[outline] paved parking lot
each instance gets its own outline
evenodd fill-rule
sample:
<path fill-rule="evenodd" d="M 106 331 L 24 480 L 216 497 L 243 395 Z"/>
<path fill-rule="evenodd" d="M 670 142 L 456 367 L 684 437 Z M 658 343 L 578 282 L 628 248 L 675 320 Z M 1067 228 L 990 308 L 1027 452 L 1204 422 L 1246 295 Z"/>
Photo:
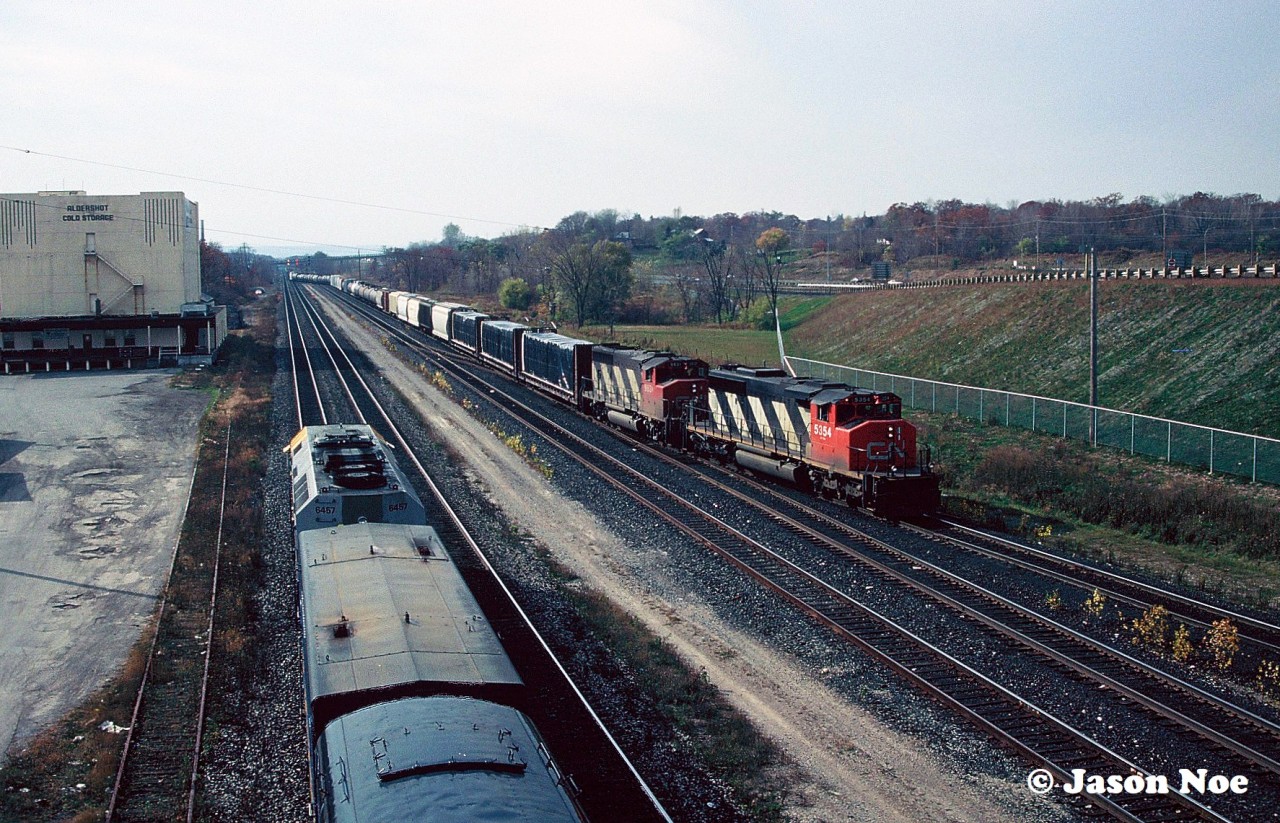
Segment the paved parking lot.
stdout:
<path fill-rule="evenodd" d="M 4 751 L 44 729 L 116 673 L 150 615 L 167 574 L 190 488 L 199 418 L 210 397 L 202 392 L 169 388 L 170 371 L 100 372 L 0 377 L 0 615 L 0 744 Z M 112 718 L 124 726 L 129 718 Z"/>

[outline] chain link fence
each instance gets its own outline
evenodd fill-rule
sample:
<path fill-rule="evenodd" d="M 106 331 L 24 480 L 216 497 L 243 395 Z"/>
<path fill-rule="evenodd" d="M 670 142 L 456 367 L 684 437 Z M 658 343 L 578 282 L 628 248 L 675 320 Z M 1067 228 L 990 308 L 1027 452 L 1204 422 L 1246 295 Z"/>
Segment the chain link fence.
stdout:
<path fill-rule="evenodd" d="M 1129 451 L 1128 452 L 1275 485 L 1280 484 L 1280 440 L 1043 397 L 934 381 L 848 367 L 803 358 L 787 357 L 796 372 L 878 391 L 891 391 L 901 397 L 904 407 L 933 412 L 951 413 L 997 425 L 1010 426 Z"/>

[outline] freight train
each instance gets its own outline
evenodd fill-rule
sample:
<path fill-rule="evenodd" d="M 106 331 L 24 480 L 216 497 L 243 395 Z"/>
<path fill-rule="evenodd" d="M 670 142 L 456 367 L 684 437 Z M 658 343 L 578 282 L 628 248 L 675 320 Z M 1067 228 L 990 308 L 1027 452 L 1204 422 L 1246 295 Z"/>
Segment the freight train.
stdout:
<path fill-rule="evenodd" d="M 292 490 L 313 812 L 318 823 L 406 823 L 410 821 L 519 820 L 579 823 L 584 820 L 571 779 L 561 774 L 525 709 L 531 698 L 497 636 L 433 528 L 426 524 L 425 508 L 372 428 L 360 424 L 303 427 L 287 447 L 292 464 Z"/>
<path fill-rule="evenodd" d="M 593 343 L 489 316 L 463 304 L 437 301 L 419 294 L 392 290 L 347 277 L 294 274 L 295 279 L 327 284 L 371 304 L 431 337 L 464 351 L 521 382 L 575 406 L 587 414 L 651 440 L 782 480 L 893 520 L 932 514 L 940 505 L 938 477 L 933 473 L 929 449 L 917 447 L 915 426 L 901 417 L 901 399 L 894 393 L 862 389 L 835 382 L 792 376 L 778 370 L 729 364 L 713 370 L 700 359 L 675 354 Z"/>

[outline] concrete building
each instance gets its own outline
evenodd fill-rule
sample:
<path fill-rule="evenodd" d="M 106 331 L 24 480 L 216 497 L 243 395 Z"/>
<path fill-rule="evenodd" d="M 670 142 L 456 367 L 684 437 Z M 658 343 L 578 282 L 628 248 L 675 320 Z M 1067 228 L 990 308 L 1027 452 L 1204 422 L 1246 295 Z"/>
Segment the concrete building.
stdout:
<path fill-rule="evenodd" d="M 136 195 L 90 196 L 80 190 L 29 194 L 0 194 L 0 359 L 6 372 L 211 362 L 226 333 L 226 310 L 201 295 L 198 206 L 179 192 L 146 192 Z"/>

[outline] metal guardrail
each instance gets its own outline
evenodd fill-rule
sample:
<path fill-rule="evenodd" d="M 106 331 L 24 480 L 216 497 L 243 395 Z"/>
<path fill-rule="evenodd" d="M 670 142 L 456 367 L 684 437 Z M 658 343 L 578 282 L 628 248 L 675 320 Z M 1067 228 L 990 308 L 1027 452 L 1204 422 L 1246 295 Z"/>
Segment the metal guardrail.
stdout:
<path fill-rule="evenodd" d="M 911 277 L 910 268 L 889 281 L 865 279 L 854 282 L 809 282 L 785 281 L 780 284 L 780 291 L 805 293 L 826 292 L 844 292 L 869 289 L 907 289 L 934 288 L 950 286 L 1074 280 L 1088 280 L 1089 272 L 1083 269 L 1052 268 L 1048 269 L 1024 269 L 960 276 L 943 275 L 933 279 L 899 281 L 896 277 Z M 1186 267 L 1107 269 L 1097 271 L 1099 280 L 1262 279 L 1274 282 L 1280 281 L 1280 262 L 1268 265 L 1248 266 Z"/>
<path fill-rule="evenodd" d="M 1280 485 L 1280 440 L 1056 399 L 903 376 L 788 356 L 797 372 L 880 391 L 892 391 L 901 397 L 904 407 L 934 412 L 951 413 L 997 425 L 1016 427 L 1118 449 L 1171 462 L 1247 478 L 1255 482 Z"/>

